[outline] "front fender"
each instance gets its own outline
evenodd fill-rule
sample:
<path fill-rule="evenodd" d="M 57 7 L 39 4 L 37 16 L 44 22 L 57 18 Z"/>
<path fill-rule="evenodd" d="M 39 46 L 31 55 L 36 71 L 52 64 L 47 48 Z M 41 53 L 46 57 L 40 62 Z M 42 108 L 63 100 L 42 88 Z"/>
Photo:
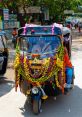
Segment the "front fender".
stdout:
<path fill-rule="evenodd" d="M 37 100 L 41 99 L 42 94 L 39 88 L 37 87 L 33 87 L 31 91 L 31 95 L 32 99 Z"/>

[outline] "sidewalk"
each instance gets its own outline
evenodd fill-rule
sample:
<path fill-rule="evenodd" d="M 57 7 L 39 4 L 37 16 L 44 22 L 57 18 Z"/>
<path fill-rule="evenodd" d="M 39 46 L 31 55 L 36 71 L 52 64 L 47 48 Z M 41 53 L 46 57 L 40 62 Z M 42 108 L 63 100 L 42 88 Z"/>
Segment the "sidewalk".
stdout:
<path fill-rule="evenodd" d="M 15 54 L 15 50 L 13 46 L 12 40 L 8 40 L 8 47 L 9 53 L 8 62 L 8 66 L 6 67 L 11 68 L 15 67 L 13 66 L 14 64 Z"/>

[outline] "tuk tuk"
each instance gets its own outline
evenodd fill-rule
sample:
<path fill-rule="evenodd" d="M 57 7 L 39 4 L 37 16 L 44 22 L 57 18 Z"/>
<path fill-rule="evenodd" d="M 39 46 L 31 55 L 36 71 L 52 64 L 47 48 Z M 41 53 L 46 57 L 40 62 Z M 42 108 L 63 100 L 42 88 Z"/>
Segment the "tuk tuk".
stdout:
<path fill-rule="evenodd" d="M 20 87 L 20 91 L 24 94 L 31 98 L 32 107 L 34 114 L 39 114 L 40 112 L 42 102 L 50 96 L 55 96 L 61 94 L 65 94 L 66 88 L 65 90 L 66 76 L 64 61 L 64 47 L 62 41 L 62 40 L 59 35 L 60 33 L 62 34 L 61 30 L 58 27 L 52 28 L 52 26 L 33 26 L 28 27 L 30 26 L 26 27 L 22 27 L 19 31 L 18 29 L 18 34 L 16 50 L 16 55 L 14 64 L 15 72 L 15 86 L 16 92 L 18 86 Z M 74 85 L 74 78 L 73 78 L 71 83 L 73 87 Z"/>

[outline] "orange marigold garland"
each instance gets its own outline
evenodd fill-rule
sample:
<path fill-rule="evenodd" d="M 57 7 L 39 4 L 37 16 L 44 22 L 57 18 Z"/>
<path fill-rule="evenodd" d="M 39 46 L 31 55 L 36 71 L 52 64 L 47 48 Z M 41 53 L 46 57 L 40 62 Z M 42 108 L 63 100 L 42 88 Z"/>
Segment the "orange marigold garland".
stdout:
<path fill-rule="evenodd" d="M 57 59 L 56 63 L 55 65 L 53 60 L 55 60 L 51 58 L 48 63 L 47 61 L 46 64 L 42 66 L 41 72 L 42 72 L 44 73 L 40 76 L 42 77 L 36 78 L 34 78 L 30 71 L 29 64 L 29 59 L 28 62 L 26 56 L 24 57 L 24 61 L 23 62 L 25 63 L 21 63 L 20 58 L 20 51 L 19 47 L 17 47 L 16 52 L 16 56 L 14 65 L 16 72 L 15 71 L 16 76 L 15 80 L 16 82 L 16 88 L 17 86 L 19 82 L 18 82 L 20 78 L 20 74 L 27 80 L 31 82 L 32 83 L 36 83 L 37 85 L 37 82 L 41 83 L 46 81 L 51 78 L 51 77 L 55 75 L 55 79 L 57 87 L 61 88 L 61 86 L 58 80 L 58 72 L 61 71 L 62 71 L 62 77 L 63 79 L 62 80 L 66 79 L 65 78 L 64 71 L 65 73 L 63 63 L 63 58 L 64 48 L 62 45 L 58 50 L 58 54 L 56 55 Z M 63 89 L 62 87 L 62 91 L 63 93 Z M 23 68 L 22 66 L 23 64 Z"/>

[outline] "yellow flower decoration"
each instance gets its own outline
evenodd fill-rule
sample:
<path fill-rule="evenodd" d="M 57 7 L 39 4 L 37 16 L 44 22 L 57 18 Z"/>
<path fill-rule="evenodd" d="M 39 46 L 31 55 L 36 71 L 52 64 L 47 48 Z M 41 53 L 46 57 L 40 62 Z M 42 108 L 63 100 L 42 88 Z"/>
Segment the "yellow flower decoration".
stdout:
<path fill-rule="evenodd" d="M 16 53 L 16 56 L 14 64 L 14 67 L 17 72 L 15 73 L 16 75 L 14 76 L 18 77 L 14 80 L 17 80 L 17 83 L 19 79 L 20 81 L 20 75 L 25 79 L 28 81 L 30 81 L 32 83 L 36 83 L 36 85 L 39 84 L 39 85 L 44 82 L 53 77 L 54 75 L 55 77 L 55 79 L 57 87 L 61 88 L 59 87 L 61 87 L 59 82 L 58 79 L 58 73 L 61 69 L 62 74 L 62 78 L 66 78 L 64 76 L 63 61 L 63 52 L 64 54 L 63 49 L 64 51 L 63 46 L 61 46 L 58 51 L 58 54 L 56 55 L 57 61 L 56 59 L 56 64 L 52 64 L 49 73 L 48 71 L 51 60 L 50 58 L 46 59 L 43 59 L 43 62 L 41 68 L 41 76 L 38 78 L 34 78 L 29 69 L 30 60 L 29 62 L 29 59 L 27 64 L 27 59 L 25 55 L 23 63 L 21 63 L 20 58 L 20 53 L 19 49 Z M 34 62 L 38 62 L 36 58 Z"/>
<path fill-rule="evenodd" d="M 57 57 L 56 63 L 58 67 L 63 68 L 63 61 L 59 58 Z"/>

